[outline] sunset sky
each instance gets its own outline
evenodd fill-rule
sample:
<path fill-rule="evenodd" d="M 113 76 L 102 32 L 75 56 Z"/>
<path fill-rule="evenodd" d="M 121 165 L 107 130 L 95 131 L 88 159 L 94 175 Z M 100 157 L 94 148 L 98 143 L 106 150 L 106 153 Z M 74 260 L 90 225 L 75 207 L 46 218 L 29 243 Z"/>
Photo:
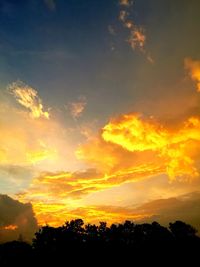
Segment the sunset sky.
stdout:
<path fill-rule="evenodd" d="M 38 225 L 49 224 L 55 226 L 62 225 L 67 219 L 82 218 L 87 222 L 107 221 L 117 223 L 127 219 L 138 221 L 151 221 L 156 220 L 164 224 L 179 219 L 189 222 L 200 229 L 200 15 L 200 1 L 195 0 L 57 0 L 0 0 L 0 163 L 0 210 L 2 214 L 0 220 L 0 230 L 13 231 L 27 224 L 27 217 L 36 218 Z M 9 221 L 4 215 L 8 206 L 12 206 Z M 19 210 L 15 214 L 15 203 Z"/>

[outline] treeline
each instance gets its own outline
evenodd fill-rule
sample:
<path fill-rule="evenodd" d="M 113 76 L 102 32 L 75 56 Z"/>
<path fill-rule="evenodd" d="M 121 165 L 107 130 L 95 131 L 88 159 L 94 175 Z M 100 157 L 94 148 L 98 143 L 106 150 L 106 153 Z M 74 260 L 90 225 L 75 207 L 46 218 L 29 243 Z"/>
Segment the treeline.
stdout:
<path fill-rule="evenodd" d="M 169 228 L 164 227 L 155 221 L 151 224 L 135 224 L 130 221 L 126 221 L 122 224 L 112 224 L 109 228 L 104 221 L 98 225 L 92 224 L 84 224 L 83 219 L 78 219 L 67 222 L 63 226 L 55 228 L 47 225 L 41 228 L 35 234 L 32 244 L 29 244 L 21 240 L 9 242 L 0 245 L 0 266 L 43 266 L 51 265 L 60 266 L 74 266 L 69 264 L 71 261 L 74 264 L 81 262 L 83 266 L 88 265 L 96 266 L 107 263 L 116 264 L 123 262 L 123 266 L 139 266 L 132 263 L 136 262 L 157 262 L 160 260 L 160 266 L 164 266 L 165 262 L 177 260 L 188 264 L 193 267 L 192 262 L 198 258 L 200 253 L 200 239 L 197 234 L 197 230 L 190 225 L 181 221 L 177 221 L 169 224 Z"/>

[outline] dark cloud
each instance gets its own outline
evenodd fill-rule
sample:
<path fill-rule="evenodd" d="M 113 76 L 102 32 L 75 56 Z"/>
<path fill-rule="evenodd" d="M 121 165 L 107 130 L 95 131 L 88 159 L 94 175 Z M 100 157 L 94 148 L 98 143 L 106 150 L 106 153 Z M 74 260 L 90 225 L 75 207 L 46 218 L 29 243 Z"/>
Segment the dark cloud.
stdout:
<path fill-rule="evenodd" d="M 176 220 L 181 220 L 190 224 L 197 228 L 200 233 L 200 194 L 199 190 L 198 192 L 194 192 L 173 198 L 164 199 L 160 199 L 149 202 L 136 208 L 134 212 L 140 212 L 152 214 L 151 216 L 145 218 L 140 222 L 148 222 L 157 221 L 162 224 L 167 226 L 169 222 L 172 222 Z"/>
<path fill-rule="evenodd" d="M 29 203 L 24 204 L 20 202 L 9 197 L 10 196 L 0 194 L 0 242 L 4 242 L 9 240 L 18 239 L 20 234 L 24 240 L 30 241 L 32 238 L 34 234 L 37 229 L 37 222 L 34 216 L 33 210 L 32 209 L 32 205 Z"/>

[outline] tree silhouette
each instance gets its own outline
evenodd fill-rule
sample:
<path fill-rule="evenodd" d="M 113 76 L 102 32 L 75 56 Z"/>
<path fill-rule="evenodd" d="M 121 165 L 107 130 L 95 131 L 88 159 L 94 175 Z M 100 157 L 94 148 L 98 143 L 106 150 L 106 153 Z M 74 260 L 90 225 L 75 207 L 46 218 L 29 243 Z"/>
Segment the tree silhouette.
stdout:
<path fill-rule="evenodd" d="M 85 264 L 94 266 L 97 263 L 102 265 L 109 262 L 111 266 L 123 261 L 123 266 L 125 266 L 131 261 L 138 262 L 151 262 L 160 257 L 165 259 L 165 263 L 173 259 L 183 260 L 185 264 L 188 260 L 188 266 L 192 266 L 191 263 L 196 257 L 200 250 L 200 239 L 197 235 L 197 230 L 190 225 L 181 221 L 177 221 L 169 224 L 169 228 L 162 226 L 157 222 L 140 224 L 136 224 L 128 220 L 120 224 L 114 224 L 107 226 L 106 222 L 100 222 L 100 225 L 90 224 L 84 225 L 83 219 L 78 219 L 67 221 L 62 227 L 51 227 L 47 225 L 42 227 L 35 233 L 35 237 L 31 245 L 26 243 L 21 240 L 11 242 L 0 245 L 0 266 L 12 266 L 18 264 L 22 266 L 50 265 L 61 266 L 62 262 L 71 261 L 75 264 L 80 260 Z M 95 257 L 95 262 L 93 260 Z"/>
<path fill-rule="evenodd" d="M 169 228 L 174 236 L 178 239 L 185 239 L 192 238 L 196 237 L 197 231 L 195 228 L 190 225 L 185 223 L 181 221 L 176 221 L 175 223 L 171 223 L 169 224 Z"/>

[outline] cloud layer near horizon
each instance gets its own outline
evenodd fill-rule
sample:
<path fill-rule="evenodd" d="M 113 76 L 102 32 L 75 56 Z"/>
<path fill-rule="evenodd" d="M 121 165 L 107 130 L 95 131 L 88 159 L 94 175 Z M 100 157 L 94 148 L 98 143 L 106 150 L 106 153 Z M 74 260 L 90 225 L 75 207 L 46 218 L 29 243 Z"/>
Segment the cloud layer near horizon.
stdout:
<path fill-rule="evenodd" d="M 200 125 L 199 118 L 190 118 L 178 127 L 168 129 L 152 120 L 144 120 L 135 114 L 128 114 L 113 120 L 104 127 L 100 136 L 91 140 L 86 144 L 82 145 L 77 152 L 77 156 L 95 167 L 84 171 L 73 172 L 41 173 L 41 175 L 33 180 L 29 188 L 19 195 L 19 199 L 23 200 L 30 201 L 37 207 L 37 214 L 41 214 L 44 208 L 43 204 L 53 206 L 54 213 L 57 205 L 58 210 L 62 210 L 68 205 L 74 208 L 81 205 L 81 200 L 89 194 L 115 187 L 128 182 L 138 182 L 143 179 L 161 174 L 168 174 L 169 179 L 173 182 L 177 180 L 183 183 L 192 182 L 199 179 L 199 171 L 198 164 L 199 154 L 197 149 L 200 145 L 199 135 Z M 99 155 L 105 155 L 101 158 Z"/>

